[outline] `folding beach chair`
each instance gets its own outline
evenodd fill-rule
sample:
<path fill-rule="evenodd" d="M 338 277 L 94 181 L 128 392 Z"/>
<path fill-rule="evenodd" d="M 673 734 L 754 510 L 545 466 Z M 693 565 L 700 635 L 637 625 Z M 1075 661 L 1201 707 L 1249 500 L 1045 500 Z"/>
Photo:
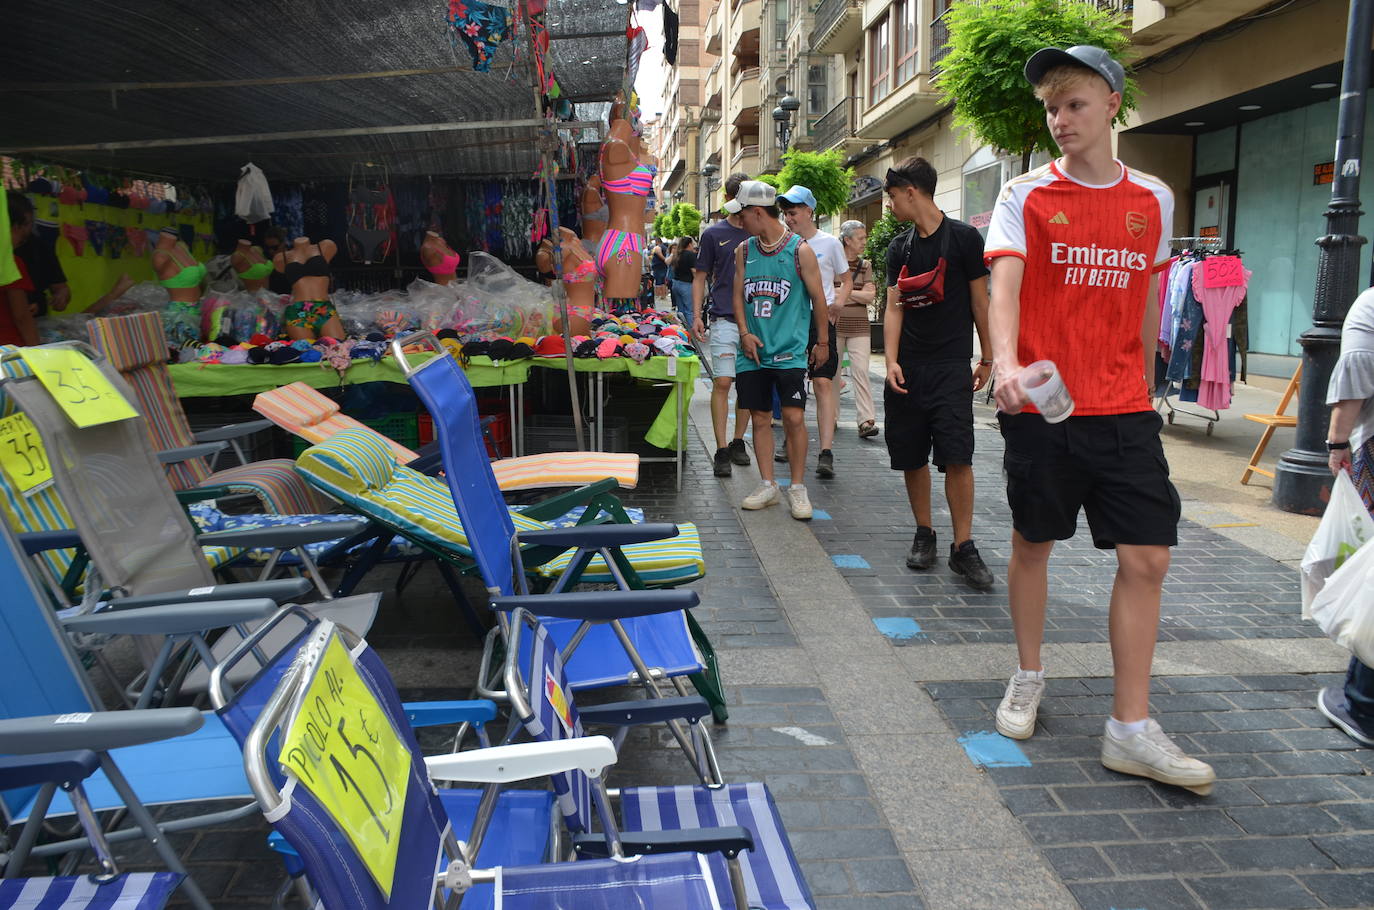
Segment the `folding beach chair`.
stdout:
<path fill-rule="evenodd" d="M 589 807 L 604 805 L 608 795 L 602 779 L 589 777 L 574 770 L 552 777 L 564 822 L 573 836 L 573 847 L 581 856 L 605 856 L 615 845 L 608 841 L 607 831 L 616 835 L 625 853 L 654 852 L 664 841 L 675 842 L 694 829 L 711 829 L 717 826 L 741 826 L 749 833 L 752 849 L 733 858 L 713 854 L 707 859 L 717 890 L 735 893 L 738 906 L 761 910 L 814 910 L 814 903 L 769 790 L 763 782 L 697 786 L 641 787 L 618 791 L 622 814 L 619 826 L 604 824 L 595 832 Z M 668 710 L 685 719 L 700 718 L 710 711 L 704 699 L 691 697 L 660 701 L 639 701 L 600 705 L 579 710 L 557 645 L 541 622 L 523 606 L 511 612 L 511 638 L 505 659 L 505 686 L 515 718 L 537 742 L 555 742 L 583 736 L 583 722 L 628 725 L 659 721 Z M 538 602 L 538 597 L 511 598 L 507 607 L 519 601 Z"/>
<path fill-rule="evenodd" d="M 627 860 L 617 850 L 614 861 L 540 864 L 558 854 L 551 837 L 553 795 L 545 790 L 508 790 L 505 785 L 575 768 L 595 777 L 615 755 L 614 746 L 605 737 L 585 737 L 572 741 L 491 747 L 423 759 L 386 669 L 363 640 L 325 620 L 300 635 L 292 657 L 275 660 L 251 682 L 231 694 L 212 681 L 212 696 L 226 725 L 243 739 L 245 770 L 264 813 L 298 857 L 314 897 L 322 908 L 419 910 L 432 907 L 566 909 L 646 906 L 692 910 L 722 907 L 702 860 L 691 853 Z M 731 853 L 748 847 L 747 834 L 735 829 L 718 838 Z M 435 780 L 485 783 L 483 790 L 435 789 Z M 478 703 L 491 717 L 495 705 Z"/>
<path fill-rule="evenodd" d="M 194 599 L 208 600 L 247 596 L 300 597 L 299 585 L 264 582 L 255 587 L 217 585 L 202 545 L 239 549 L 249 545 L 295 548 L 318 587 L 328 594 L 303 547 L 304 543 L 350 537 L 364 528 L 358 521 L 321 522 L 304 527 L 259 528 L 197 535 L 149 450 L 141 416 L 77 428 L 37 376 L 9 375 L 0 382 L 0 391 L 26 418 L 40 436 L 43 451 L 59 455 L 47 458 L 56 490 L 71 522 L 68 528 L 38 536 L 30 548 L 80 545 L 91 559 L 83 599 L 73 615 L 93 615 L 116 594 L 120 606 Z M 377 598 L 355 598 L 320 607 L 356 628 L 367 629 L 375 615 Z M 170 657 L 167 641 L 140 639 L 140 650 L 154 681 Z M 120 377 L 112 371 L 103 374 L 117 394 L 128 391 Z M 202 668 L 186 679 L 186 686 L 201 686 L 209 677 Z M 20 355 L 13 350 L 0 356 L 0 364 L 13 374 L 12 362 Z M 234 642 L 234 632 L 215 644 L 225 654 Z M 83 354 L 82 345 L 49 346 Z M 102 357 L 91 366 L 102 367 Z"/>
<path fill-rule="evenodd" d="M 437 473 L 442 464 L 428 452 L 417 453 L 340 412 L 339 404 L 306 383 L 299 381 L 256 395 L 253 409 L 278 426 L 314 445 L 324 442 L 340 431 L 351 430 L 372 433 L 391 448 L 398 463 L 430 474 Z M 638 482 L 639 456 L 632 453 L 581 452 L 560 452 L 529 455 L 492 461 L 492 470 L 501 489 L 506 492 L 563 487 L 578 487 L 613 477 L 621 488 L 634 488 Z"/>
<path fill-rule="evenodd" d="M 256 421 L 192 433 L 167 369 L 168 346 L 158 313 L 138 313 L 121 316 L 95 319 L 87 326 L 92 344 L 128 382 L 137 399 L 137 406 L 146 419 L 145 428 L 154 451 L 184 450 L 197 444 L 221 443 L 202 453 L 212 458 L 225 441 L 231 445 L 242 464 L 217 471 L 202 456 L 167 464 L 166 470 L 175 490 L 186 490 L 201 486 L 216 486 L 257 497 L 265 511 L 282 514 L 314 514 L 329 511 L 332 504 L 315 492 L 294 473 L 290 459 L 273 459 L 248 463 L 238 440 L 271 426 L 268 421 Z"/>
<path fill-rule="evenodd" d="M 466 527 L 481 530 L 471 536 L 472 555 L 491 594 L 524 593 L 524 579 L 533 555 L 552 546 L 565 548 L 557 560 L 544 564 L 564 569 L 550 589 L 558 593 L 586 581 L 610 582 L 622 590 L 677 586 L 695 578 L 651 578 L 635 564 L 634 553 L 683 553 L 705 568 L 695 524 L 641 525 L 633 529 L 609 527 L 574 528 L 561 532 L 523 528 L 506 509 L 476 434 L 476 404 L 472 389 L 455 360 L 429 335 L 420 333 L 394 343 L 395 356 L 433 417 L 446 468 L 445 478 L 456 509 Z M 654 675 L 666 676 L 683 693 L 680 677 L 686 675 L 711 702 L 717 721 L 726 720 L 725 701 L 711 643 L 687 611 L 595 622 L 588 618 L 546 617 L 553 635 L 569 651 L 575 687 L 636 682 L 658 696 Z M 403 345 L 416 342 L 427 342 L 440 353 L 413 370 L 406 361 Z M 638 654 L 637 647 L 651 646 L 654 654 Z M 489 638 L 487 652 L 494 648 L 495 638 Z M 659 674 L 648 673 L 645 666 L 659 669 Z"/>

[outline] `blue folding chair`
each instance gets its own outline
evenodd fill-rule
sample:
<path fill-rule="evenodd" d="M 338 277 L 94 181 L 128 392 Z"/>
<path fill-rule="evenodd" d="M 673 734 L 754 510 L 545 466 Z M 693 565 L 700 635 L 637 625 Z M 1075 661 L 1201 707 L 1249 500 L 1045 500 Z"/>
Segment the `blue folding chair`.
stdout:
<path fill-rule="evenodd" d="M 474 393 L 457 361 L 427 332 L 396 340 L 392 349 L 408 379 L 434 419 L 436 438 L 443 454 L 446 481 L 488 591 L 496 596 L 526 593 L 523 557 L 526 549 L 557 548 L 573 551 L 553 591 L 566 592 L 590 565 L 602 564 L 622 592 L 643 587 L 621 549 L 627 545 L 675 537 L 678 526 L 666 523 L 580 526 L 572 528 L 516 531 L 482 444 Z M 603 619 L 538 609 L 564 649 L 575 689 L 632 684 L 644 685 L 651 696 L 659 696 L 656 678 L 668 678 L 680 694 L 686 693 L 681 677 L 688 677 L 713 705 L 717 720 L 725 720 L 724 695 L 709 642 L 686 610 L 647 616 L 622 615 Z M 438 355 L 414 368 L 405 360 L 405 346 L 417 342 L 428 343 Z M 486 671 L 496 643 L 496 629 L 486 642 L 481 684 L 487 684 Z M 498 631 L 505 622 L 498 611 Z M 495 693 L 489 686 L 482 694 Z"/>
<path fill-rule="evenodd" d="M 667 843 L 700 836 L 700 831 L 731 831 L 735 825 L 747 831 L 753 848 L 736 856 L 713 854 L 707 859 L 718 890 L 734 893 L 738 906 L 761 910 L 815 910 L 812 896 L 801 872 L 771 794 L 763 783 L 696 786 L 643 787 L 607 792 L 602 781 L 574 770 L 552 777 L 559 807 L 579 856 L 603 856 L 617 848 L 629 854 L 657 852 Z M 697 697 L 604 704 L 578 710 L 557 645 L 537 617 L 519 604 L 539 601 L 537 597 L 511 598 L 502 605 L 511 609 L 511 639 L 505 662 L 505 683 L 515 717 L 535 741 L 554 742 L 583 736 L 583 722 L 627 726 L 660 721 L 669 711 L 684 719 L 702 717 L 710 711 L 704 699 Z M 621 824 L 593 830 L 592 804 L 607 815 L 604 804 L 610 794 L 621 798 Z"/>
<path fill-rule="evenodd" d="M 580 909 L 645 906 L 692 909 L 721 907 L 702 861 L 693 854 L 652 858 L 648 861 L 536 865 L 556 856 L 551 792 L 502 789 L 503 785 L 572 768 L 597 776 L 616 752 L 605 737 L 582 738 L 574 742 L 501 746 L 423 758 L 389 675 L 367 643 L 329 621 L 317 621 L 249 683 L 230 692 L 217 673 L 210 686 L 223 722 L 243 741 L 245 771 L 265 815 L 292 850 L 319 906 L 352 910 L 379 908 L 479 907 Z M 387 823 L 393 864 L 389 881 L 363 858 L 352 829 L 345 827 L 307 784 L 312 768 L 334 767 L 339 775 L 379 774 L 382 765 L 369 752 L 345 768 L 334 756 L 313 766 L 301 756 L 291 757 L 288 736 L 297 706 L 319 704 L 306 696 L 335 644 L 345 648 L 355 678 L 339 680 L 339 692 L 362 684 L 368 704 L 390 725 L 406 750 L 404 799 L 364 825 Z M 360 737 L 352 708 L 339 714 L 337 733 L 344 743 Z M 483 720 L 495 716 L 492 702 L 452 704 L 450 719 L 475 710 Z M 401 787 L 398 778 L 384 778 L 380 794 L 375 776 L 370 786 L 378 808 Z M 486 784 L 481 791 L 434 788 L 435 780 L 463 780 Z M 226 672 L 251 648 L 251 639 L 220 666 Z M 355 792 L 366 800 L 360 783 Z"/>

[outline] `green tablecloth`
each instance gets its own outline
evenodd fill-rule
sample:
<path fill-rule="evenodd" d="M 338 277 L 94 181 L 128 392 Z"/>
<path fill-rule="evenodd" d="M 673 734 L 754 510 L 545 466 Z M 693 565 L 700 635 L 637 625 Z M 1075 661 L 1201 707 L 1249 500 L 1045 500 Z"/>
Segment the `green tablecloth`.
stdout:
<path fill-rule="evenodd" d="M 253 394 L 301 381 L 315 388 L 334 388 L 340 385 L 383 381 L 406 385 L 406 379 L 393 358 L 387 357 L 381 361 L 354 361 L 341 380 L 336 371 L 316 363 L 277 365 L 233 365 L 190 363 L 171 365 L 168 369 L 179 397 L 184 398 Z M 652 445 L 670 450 L 676 448 L 678 432 L 685 432 L 686 418 L 695 380 L 701 369 L 697 356 L 677 357 L 675 375 L 668 376 L 670 358 L 655 356 L 640 364 L 623 357 L 607 359 L 574 359 L 577 373 L 626 373 L 637 378 L 674 383 L 671 391 L 644 439 Z M 532 367 L 565 370 L 564 358 L 532 358 L 493 365 L 488 357 L 472 357 L 464 371 L 473 387 L 494 387 L 525 383 Z M 684 422 L 681 428 L 675 426 L 680 393 L 686 396 L 682 404 Z M 432 354 L 411 355 L 412 361 L 420 364 Z"/>
<path fill-rule="evenodd" d="M 358 384 L 377 381 L 407 384 L 406 378 L 392 356 L 379 361 L 354 361 L 341 380 L 337 372 L 318 363 L 276 365 L 235 365 L 188 363 L 168 367 L 178 396 L 182 398 L 253 394 L 278 388 L 299 380 L 315 388 L 335 388 L 342 384 Z M 487 357 L 475 357 L 464 371 L 473 387 L 493 387 L 525 383 L 533 362 L 529 360 L 514 361 L 496 367 Z M 422 363 L 432 354 L 409 355 L 413 363 Z"/>
<path fill-rule="evenodd" d="M 626 373 L 639 379 L 672 382 L 673 386 L 665 402 L 645 436 L 646 441 L 659 448 L 673 449 L 677 447 L 679 431 L 685 434 L 694 382 L 701 369 L 699 358 L 694 355 L 676 357 L 675 375 L 668 376 L 669 363 L 675 358 L 653 356 L 641 364 L 624 357 L 604 359 L 574 359 L 575 370 L 580 373 Z M 536 367 L 565 370 L 565 360 L 561 358 L 536 358 L 532 361 Z M 686 395 L 682 403 L 683 425 L 676 427 L 679 395 Z"/>

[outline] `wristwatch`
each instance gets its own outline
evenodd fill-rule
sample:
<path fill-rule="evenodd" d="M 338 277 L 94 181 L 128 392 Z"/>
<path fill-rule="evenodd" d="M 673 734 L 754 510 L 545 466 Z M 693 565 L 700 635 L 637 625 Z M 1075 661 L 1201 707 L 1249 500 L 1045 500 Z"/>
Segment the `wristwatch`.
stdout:
<path fill-rule="evenodd" d="M 1343 442 L 1332 442 L 1328 440 L 1326 443 L 1327 452 L 1346 450 L 1350 448 L 1350 444 L 1348 440 Z"/>

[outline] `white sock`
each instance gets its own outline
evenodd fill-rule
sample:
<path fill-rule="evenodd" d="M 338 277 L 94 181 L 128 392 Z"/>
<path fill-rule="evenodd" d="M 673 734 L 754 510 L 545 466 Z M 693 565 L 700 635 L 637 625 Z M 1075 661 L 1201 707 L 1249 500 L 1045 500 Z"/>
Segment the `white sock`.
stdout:
<path fill-rule="evenodd" d="M 1119 740 L 1123 740 L 1135 735 L 1145 732 L 1148 718 L 1132 722 L 1121 722 L 1114 717 L 1110 717 L 1107 721 L 1107 729 L 1112 737 Z"/>
<path fill-rule="evenodd" d="M 1043 680 L 1045 672 L 1043 668 L 1038 671 L 1031 671 L 1018 667 L 1016 676 L 1021 679 L 1032 679 Z"/>

